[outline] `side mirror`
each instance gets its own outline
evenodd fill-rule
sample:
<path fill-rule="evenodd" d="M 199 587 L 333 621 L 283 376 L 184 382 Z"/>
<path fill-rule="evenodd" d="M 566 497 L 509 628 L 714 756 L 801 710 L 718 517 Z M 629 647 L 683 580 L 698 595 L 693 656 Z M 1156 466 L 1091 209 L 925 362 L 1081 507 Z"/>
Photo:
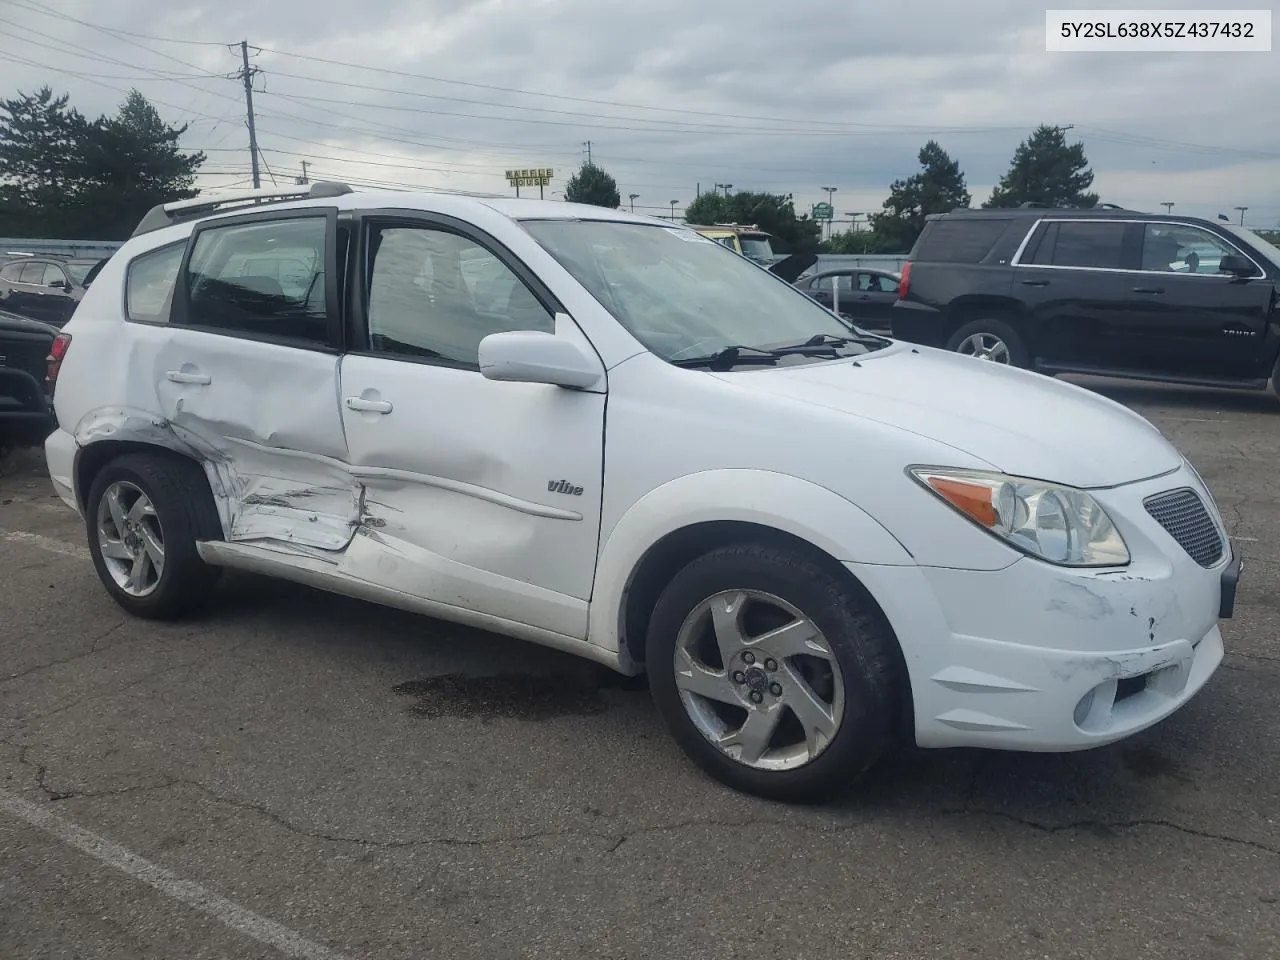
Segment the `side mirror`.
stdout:
<path fill-rule="evenodd" d="M 575 388 L 589 388 L 602 379 L 598 359 L 587 356 L 575 343 L 550 333 L 531 331 L 512 331 L 487 335 L 479 344 L 479 364 L 482 375 L 488 379 L 498 381 L 539 383 Z"/>
<path fill-rule="evenodd" d="M 1219 263 L 1219 272 L 1230 274 L 1237 277 L 1243 277 L 1252 276 L 1256 271 L 1255 266 L 1245 257 L 1235 254 L 1229 254 L 1222 257 Z"/>

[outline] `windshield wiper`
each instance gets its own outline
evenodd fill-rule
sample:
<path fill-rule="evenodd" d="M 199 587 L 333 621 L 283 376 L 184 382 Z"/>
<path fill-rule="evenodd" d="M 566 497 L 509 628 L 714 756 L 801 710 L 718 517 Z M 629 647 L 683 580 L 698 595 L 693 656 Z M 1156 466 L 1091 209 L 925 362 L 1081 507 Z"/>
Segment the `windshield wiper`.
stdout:
<path fill-rule="evenodd" d="M 805 343 L 767 348 L 731 345 L 711 354 L 670 361 L 675 365 L 687 367 L 729 368 L 740 365 L 769 365 L 776 364 L 780 357 L 797 355 L 806 356 L 835 356 L 834 345 L 823 343 Z"/>
<path fill-rule="evenodd" d="M 740 345 L 730 345 L 710 354 L 679 359 L 670 361 L 673 365 L 683 367 L 728 367 L 745 364 L 762 365 L 771 365 L 776 364 L 780 355 L 774 351 Z"/>
<path fill-rule="evenodd" d="M 808 347 L 823 345 L 830 346 L 842 346 L 850 344 L 857 344 L 865 346 L 878 346 L 883 344 L 887 339 L 869 333 L 864 335 L 856 336 L 839 336 L 825 333 L 815 334 L 802 344 Z"/>

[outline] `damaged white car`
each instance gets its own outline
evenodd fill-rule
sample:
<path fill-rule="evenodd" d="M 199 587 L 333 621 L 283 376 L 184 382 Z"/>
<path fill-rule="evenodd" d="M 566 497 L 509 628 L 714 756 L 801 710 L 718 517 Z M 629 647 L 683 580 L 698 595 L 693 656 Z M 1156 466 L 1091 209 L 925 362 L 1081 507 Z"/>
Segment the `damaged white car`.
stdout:
<path fill-rule="evenodd" d="M 220 568 L 241 568 L 512 635 L 582 656 L 629 675 L 647 673 L 656 704 L 685 752 L 708 772 L 739 789 L 789 800 L 815 797 L 850 782 L 902 737 L 923 746 L 1065 751 L 1107 744 L 1166 718 L 1204 686 L 1224 655 L 1218 620 L 1230 616 L 1240 565 L 1209 492 L 1192 467 L 1148 422 L 1114 402 L 1047 377 L 874 336 L 848 324 L 775 276 L 681 225 L 591 206 L 453 195 L 355 192 L 338 183 L 156 207 L 102 271 L 57 341 L 49 367 L 58 424 L 45 449 L 57 493 L 84 517 L 95 568 L 115 601 L 139 617 L 178 617 L 211 600 Z"/>

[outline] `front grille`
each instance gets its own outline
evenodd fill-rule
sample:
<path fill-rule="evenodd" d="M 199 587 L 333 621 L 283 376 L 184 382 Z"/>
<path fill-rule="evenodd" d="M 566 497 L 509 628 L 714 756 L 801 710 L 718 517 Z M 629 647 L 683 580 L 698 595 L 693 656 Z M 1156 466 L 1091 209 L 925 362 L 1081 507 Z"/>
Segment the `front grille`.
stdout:
<path fill-rule="evenodd" d="M 1222 558 L 1224 551 L 1223 539 L 1209 512 L 1198 494 L 1190 488 L 1183 488 L 1149 497 L 1143 502 L 1147 511 L 1197 563 L 1206 568 L 1211 567 Z"/>

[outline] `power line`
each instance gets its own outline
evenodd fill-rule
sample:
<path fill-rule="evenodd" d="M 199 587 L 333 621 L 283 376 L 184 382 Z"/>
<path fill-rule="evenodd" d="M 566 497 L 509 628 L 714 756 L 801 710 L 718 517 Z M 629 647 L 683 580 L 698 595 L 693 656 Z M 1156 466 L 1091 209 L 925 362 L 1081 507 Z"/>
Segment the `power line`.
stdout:
<path fill-rule="evenodd" d="M 62 19 L 71 21 L 90 28 L 110 33 L 161 42 L 199 46 L 220 47 L 225 45 L 216 41 L 204 41 L 164 37 L 127 31 L 91 23 L 60 12 L 50 10 L 34 0 L 27 0 L 23 5 L 32 10 Z"/>

